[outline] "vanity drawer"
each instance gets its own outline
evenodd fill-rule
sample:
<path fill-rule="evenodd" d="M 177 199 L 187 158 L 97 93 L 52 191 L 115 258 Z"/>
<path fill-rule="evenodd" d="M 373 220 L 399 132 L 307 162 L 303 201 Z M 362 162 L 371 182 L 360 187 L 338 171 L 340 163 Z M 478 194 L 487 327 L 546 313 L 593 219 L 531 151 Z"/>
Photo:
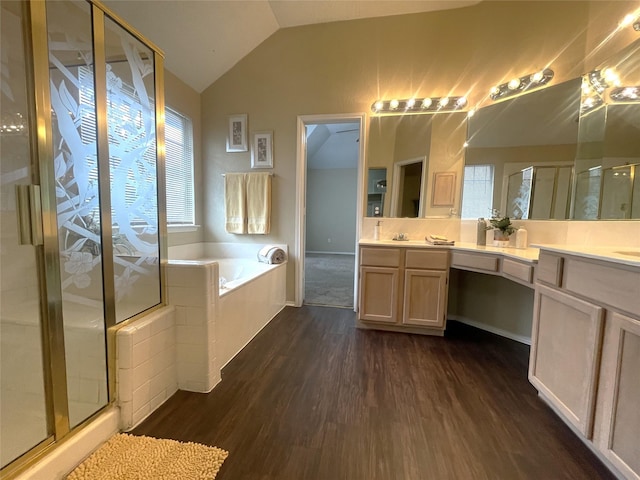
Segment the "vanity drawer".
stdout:
<path fill-rule="evenodd" d="M 508 278 L 510 277 L 525 283 L 530 284 L 533 282 L 533 274 L 534 268 L 532 265 L 519 262 L 510 259 L 504 258 L 502 265 L 502 271 L 504 275 Z"/>
<path fill-rule="evenodd" d="M 631 267 L 617 266 L 611 263 L 605 264 L 567 256 L 564 261 L 563 288 L 569 291 L 594 301 L 610 305 L 634 315 L 640 315 L 640 269 Z"/>
<path fill-rule="evenodd" d="M 560 287 L 562 280 L 563 258 L 559 256 L 541 252 L 539 258 L 537 269 L 537 281 L 558 287 Z"/>
<path fill-rule="evenodd" d="M 395 267 L 400 267 L 401 250 L 397 248 L 386 248 L 364 247 L 360 251 L 360 264 L 368 266 Z"/>
<path fill-rule="evenodd" d="M 477 271 L 498 272 L 499 268 L 499 260 L 497 256 L 471 253 L 452 252 L 452 257 L 451 266 L 456 268 L 476 270 Z"/>
<path fill-rule="evenodd" d="M 440 250 L 441 251 L 421 250 L 407 250 L 406 253 L 405 264 L 406 268 L 431 269 L 446 270 L 448 267 L 448 251 Z"/>

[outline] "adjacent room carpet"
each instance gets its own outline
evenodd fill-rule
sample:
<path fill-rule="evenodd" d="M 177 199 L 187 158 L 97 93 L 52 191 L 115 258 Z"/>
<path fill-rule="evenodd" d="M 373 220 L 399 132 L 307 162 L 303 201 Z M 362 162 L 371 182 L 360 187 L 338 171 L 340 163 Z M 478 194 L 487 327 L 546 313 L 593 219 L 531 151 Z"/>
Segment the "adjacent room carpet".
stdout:
<path fill-rule="evenodd" d="M 229 453 L 221 449 L 191 442 L 181 442 L 174 440 L 124 434 L 117 434 L 89 457 L 68 475 L 67 480 L 158 480 L 162 479 L 183 480 L 213 480 Z"/>
<path fill-rule="evenodd" d="M 354 307 L 354 294 L 353 289 L 355 262 L 355 255 L 315 253 L 307 253 L 305 257 L 305 304 L 344 307 Z"/>

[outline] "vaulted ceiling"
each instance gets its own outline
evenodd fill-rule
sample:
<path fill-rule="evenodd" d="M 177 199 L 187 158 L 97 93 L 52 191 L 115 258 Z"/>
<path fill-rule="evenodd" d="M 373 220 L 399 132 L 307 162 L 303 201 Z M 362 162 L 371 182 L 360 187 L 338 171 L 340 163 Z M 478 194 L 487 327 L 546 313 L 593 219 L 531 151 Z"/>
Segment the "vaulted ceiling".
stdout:
<path fill-rule="evenodd" d="M 278 29 L 302 25 L 450 9 L 477 4 L 479 0 L 246 0 L 103 0 L 104 4 L 165 52 L 165 67 L 198 92 L 204 90 Z"/>

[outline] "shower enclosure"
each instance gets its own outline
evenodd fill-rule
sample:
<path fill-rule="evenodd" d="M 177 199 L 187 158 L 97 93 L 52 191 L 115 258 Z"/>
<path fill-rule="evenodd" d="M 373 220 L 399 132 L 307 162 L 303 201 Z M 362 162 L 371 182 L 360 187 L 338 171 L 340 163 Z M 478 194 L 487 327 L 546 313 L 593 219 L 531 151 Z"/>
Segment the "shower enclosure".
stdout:
<path fill-rule="evenodd" d="M 160 258 L 166 259 L 166 227 L 164 210 L 158 199 L 164 197 L 164 145 L 163 60 L 160 51 L 99 4 L 83 0 L 0 1 L 1 42 L 0 217 L 0 465 L 3 475 L 16 473 L 36 457 L 75 430 L 83 427 L 113 400 L 115 391 L 113 331 L 121 323 L 161 305 L 163 301 Z"/>

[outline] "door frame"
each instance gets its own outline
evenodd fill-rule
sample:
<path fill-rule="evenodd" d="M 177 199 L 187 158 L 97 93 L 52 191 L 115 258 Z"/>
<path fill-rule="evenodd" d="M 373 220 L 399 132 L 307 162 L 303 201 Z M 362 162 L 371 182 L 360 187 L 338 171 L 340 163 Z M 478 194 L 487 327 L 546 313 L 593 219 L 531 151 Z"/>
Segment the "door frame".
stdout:
<path fill-rule="evenodd" d="M 307 164 L 306 125 L 316 124 L 360 123 L 359 139 L 359 156 L 357 164 L 356 236 L 355 241 L 355 264 L 358 265 L 358 245 L 363 219 L 364 163 L 366 140 L 366 113 L 354 113 L 352 114 L 333 114 L 301 115 L 297 117 L 296 190 L 296 204 L 295 243 L 294 254 L 296 262 L 295 273 L 295 293 L 294 306 L 301 307 L 304 299 L 305 273 L 306 217 L 306 188 Z M 354 269 L 354 284 L 353 288 L 354 300 L 354 311 L 358 310 L 357 305 L 358 269 Z"/>
<path fill-rule="evenodd" d="M 391 217 L 400 217 L 398 210 L 401 205 L 399 196 L 402 167 L 409 165 L 420 163 L 422 165 L 421 178 L 418 218 L 423 218 L 425 214 L 426 202 L 427 171 L 428 165 L 427 156 L 423 156 L 395 162 L 393 168 L 393 182 L 391 198 L 390 213 Z"/>

